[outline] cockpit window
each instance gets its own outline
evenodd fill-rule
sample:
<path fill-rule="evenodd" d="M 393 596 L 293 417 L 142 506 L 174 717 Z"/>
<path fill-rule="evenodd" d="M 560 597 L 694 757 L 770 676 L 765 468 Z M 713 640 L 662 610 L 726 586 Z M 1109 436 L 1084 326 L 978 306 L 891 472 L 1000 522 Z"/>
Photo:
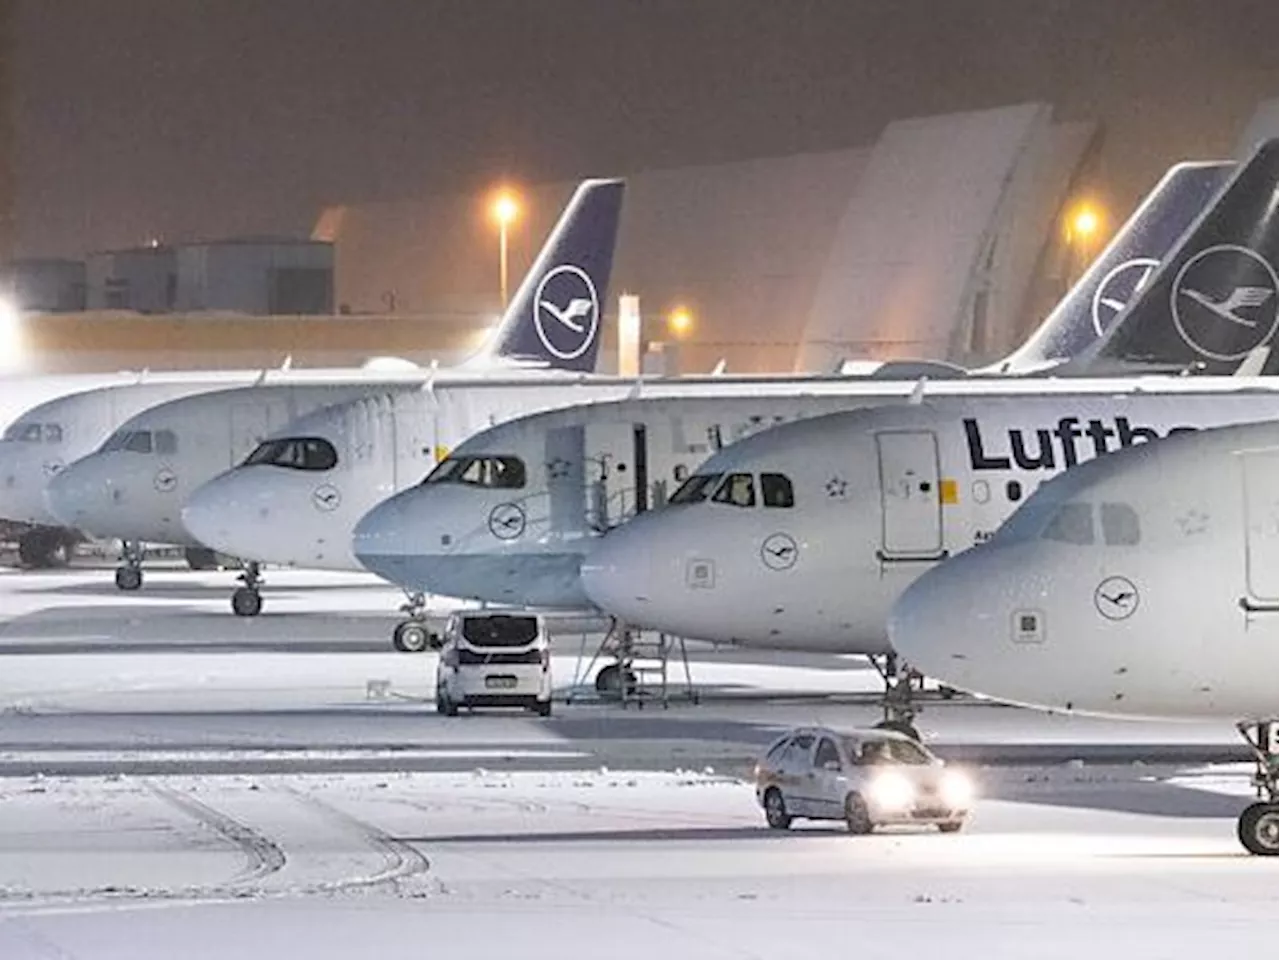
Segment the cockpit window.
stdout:
<path fill-rule="evenodd" d="M 61 443 L 63 438 L 63 431 L 61 425 L 56 423 L 19 422 L 10 425 L 3 434 L 3 440 L 30 443 L 39 443 L 54 444 Z"/>
<path fill-rule="evenodd" d="M 689 477 L 673 494 L 668 501 L 669 504 L 686 504 L 699 503 L 705 501 L 723 475 L 718 473 L 712 474 L 695 474 Z"/>
<path fill-rule="evenodd" d="M 123 449 L 129 452 L 148 454 L 153 452 L 153 439 L 151 431 L 133 431 L 126 438 Z"/>
<path fill-rule="evenodd" d="M 761 473 L 760 478 L 760 483 L 763 505 L 767 508 L 790 508 L 794 506 L 794 496 L 792 483 L 787 476 L 775 473 Z"/>
<path fill-rule="evenodd" d="M 748 473 L 734 473 L 726 475 L 718 488 L 711 498 L 712 502 L 733 505 L 739 507 L 754 507 L 756 503 L 755 483 L 753 475 Z"/>
<path fill-rule="evenodd" d="M 497 489 L 523 489 L 526 484 L 526 467 L 520 458 L 509 456 L 480 456 L 474 457 L 461 456 L 445 458 L 425 479 L 424 484 L 455 483 Z"/>
<path fill-rule="evenodd" d="M 1046 526 L 1042 534 L 1043 539 L 1079 545 L 1089 545 L 1094 544 L 1093 509 L 1091 504 L 1082 502 L 1068 502 L 1060 505 Z"/>
<path fill-rule="evenodd" d="M 1127 503 L 1103 503 L 1100 507 L 1100 518 L 1104 543 L 1109 546 L 1124 546 L 1135 545 L 1140 542 L 1140 525 L 1137 512 Z"/>
<path fill-rule="evenodd" d="M 330 470 L 338 464 L 338 456 L 333 444 L 324 438 L 308 437 L 269 440 L 262 443 L 245 459 L 244 465 L 270 465 L 299 470 L 318 472 Z"/>
<path fill-rule="evenodd" d="M 175 433 L 170 430 L 160 430 L 155 432 L 155 453 L 162 455 L 170 455 L 177 453 L 177 439 Z"/>

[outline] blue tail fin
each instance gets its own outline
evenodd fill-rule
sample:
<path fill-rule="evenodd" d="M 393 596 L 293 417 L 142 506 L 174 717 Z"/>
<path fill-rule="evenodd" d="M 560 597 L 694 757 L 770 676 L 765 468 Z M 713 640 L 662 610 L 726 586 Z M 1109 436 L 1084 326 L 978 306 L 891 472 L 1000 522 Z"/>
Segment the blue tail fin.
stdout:
<path fill-rule="evenodd" d="M 1144 286 L 1142 292 L 1117 319 L 1109 333 L 1070 366 L 1070 373 L 1089 375 L 1142 372 L 1191 372 L 1226 375 L 1237 372 L 1246 361 L 1273 376 L 1277 370 L 1275 344 L 1280 286 L 1277 281 L 1277 139 L 1263 142 Z M 1257 359 L 1263 352 L 1269 355 L 1259 364 Z"/>
<path fill-rule="evenodd" d="M 595 369 L 624 189 L 622 180 L 587 180 L 580 184 L 508 306 L 490 343 L 475 360 L 498 360 L 543 365 L 567 370 L 590 371 Z"/>
<path fill-rule="evenodd" d="M 1166 173 L 1101 254 L 1021 347 L 986 371 L 1016 374 L 1050 368 L 1083 352 L 1108 332 L 1112 323 L 1218 193 L 1236 164 L 1230 162 L 1178 163 Z"/>

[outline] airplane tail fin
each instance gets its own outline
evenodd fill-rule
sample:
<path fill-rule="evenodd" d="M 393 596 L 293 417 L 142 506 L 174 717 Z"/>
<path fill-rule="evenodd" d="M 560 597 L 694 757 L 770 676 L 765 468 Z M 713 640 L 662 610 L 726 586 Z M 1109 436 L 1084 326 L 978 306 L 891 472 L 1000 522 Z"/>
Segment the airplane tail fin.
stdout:
<path fill-rule="evenodd" d="M 580 371 L 595 370 L 603 318 L 624 190 L 623 180 L 584 180 L 576 190 L 535 261 L 512 298 L 492 338 L 471 363 L 513 362 Z"/>
<path fill-rule="evenodd" d="M 1170 168 L 1086 271 L 1020 348 L 1004 359 L 979 372 L 1007 374 L 1032 373 L 1045 370 L 1078 355 L 1104 336 L 1125 306 L 1151 278 L 1156 269 L 1222 188 L 1234 166 L 1232 162 L 1183 162 Z"/>
<path fill-rule="evenodd" d="M 1227 184 L 1120 316 L 1106 336 L 1075 360 L 1056 371 L 1088 376 L 1142 372 L 1191 372 L 1230 376 L 1246 365 L 1252 369 L 1266 350 L 1260 373 L 1273 376 L 1277 371 L 1275 346 L 1280 290 L 1277 274 L 1277 139 L 1266 140 Z"/>

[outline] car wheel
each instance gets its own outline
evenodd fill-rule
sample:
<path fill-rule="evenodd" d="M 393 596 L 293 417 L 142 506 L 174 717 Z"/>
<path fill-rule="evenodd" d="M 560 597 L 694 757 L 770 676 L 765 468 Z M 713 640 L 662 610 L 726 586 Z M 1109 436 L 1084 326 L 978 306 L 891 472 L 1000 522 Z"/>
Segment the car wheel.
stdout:
<path fill-rule="evenodd" d="M 938 824 L 938 829 L 943 833 L 954 833 L 960 831 L 964 825 L 962 820 L 942 822 Z"/>
<path fill-rule="evenodd" d="M 1277 804 L 1273 802 L 1256 802 L 1245 809 L 1240 816 L 1238 822 L 1238 838 L 1249 853 L 1258 856 L 1277 856 L 1278 846 L 1280 842 L 1280 829 L 1278 825 Z"/>
<path fill-rule="evenodd" d="M 874 826 L 866 803 L 859 794 L 853 793 L 847 797 L 844 805 L 846 826 L 849 833 L 857 835 L 869 834 Z"/>
<path fill-rule="evenodd" d="M 792 815 L 788 814 L 782 792 L 776 788 L 771 787 L 766 792 L 763 799 L 763 803 L 768 826 L 775 830 L 786 830 L 791 827 L 793 820 Z"/>

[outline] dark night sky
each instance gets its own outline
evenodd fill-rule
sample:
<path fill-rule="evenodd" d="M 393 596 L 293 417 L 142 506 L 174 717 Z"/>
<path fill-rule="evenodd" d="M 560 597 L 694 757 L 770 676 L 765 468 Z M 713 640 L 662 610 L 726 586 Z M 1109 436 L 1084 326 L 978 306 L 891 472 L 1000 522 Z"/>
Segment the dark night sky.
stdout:
<path fill-rule="evenodd" d="M 525 180 L 556 179 L 868 144 L 890 119 L 1044 99 L 1064 118 L 1094 117 L 1106 124 L 1105 187 L 1118 206 L 1130 205 L 1171 161 L 1228 152 L 1259 99 L 1276 95 L 1277 7 L 1275 0 L 443 0 L 18 0 L 15 62 L 19 243 L 23 254 L 75 254 L 159 235 L 172 240 L 243 233 L 306 233 L 322 204 L 478 187 L 503 174 Z"/>

